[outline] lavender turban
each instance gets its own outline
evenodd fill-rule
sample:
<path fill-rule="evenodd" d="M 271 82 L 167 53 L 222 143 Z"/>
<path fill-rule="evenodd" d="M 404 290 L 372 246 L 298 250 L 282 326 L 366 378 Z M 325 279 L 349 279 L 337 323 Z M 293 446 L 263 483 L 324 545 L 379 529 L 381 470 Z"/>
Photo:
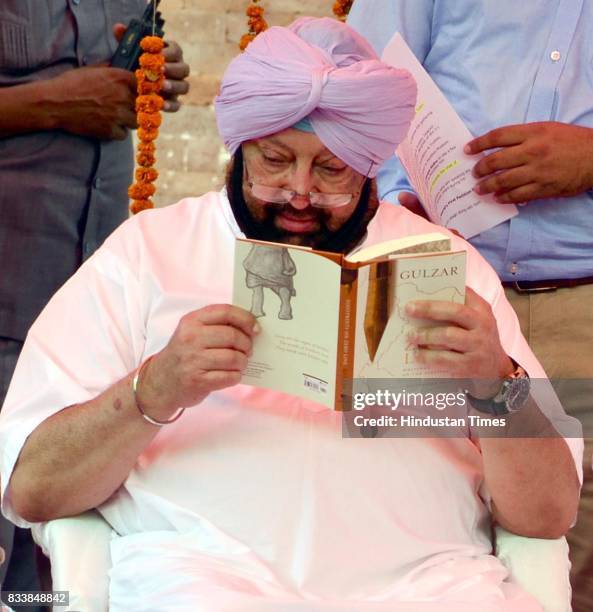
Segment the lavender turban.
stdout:
<path fill-rule="evenodd" d="M 215 101 L 218 129 L 228 149 L 233 155 L 242 142 L 279 132 L 308 117 L 317 136 L 332 153 L 363 175 L 375 176 L 380 165 L 394 154 L 396 148 L 406 135 L 413 116 L 417 90 L 415 81 L 407 71 L 395 69 L 381 62 L 366 40 L 348 26 L 333 19 L 302 17 L 287 27 L 272 27 L 258 36 L 245 51 L 231 62 L 224 75 L 220 92 Z"/>

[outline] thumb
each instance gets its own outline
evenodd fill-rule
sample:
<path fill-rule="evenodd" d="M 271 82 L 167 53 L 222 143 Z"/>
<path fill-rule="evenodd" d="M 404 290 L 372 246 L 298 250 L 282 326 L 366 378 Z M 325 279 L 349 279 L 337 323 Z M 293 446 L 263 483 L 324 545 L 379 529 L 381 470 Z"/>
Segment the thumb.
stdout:
<path fill-rule="evenodd" d="M 122 38 L 127 28 L 127 26 L 122 23 L 117 22 L 113 27 L 113 33 L 117 41 L 119 42 Z"/>

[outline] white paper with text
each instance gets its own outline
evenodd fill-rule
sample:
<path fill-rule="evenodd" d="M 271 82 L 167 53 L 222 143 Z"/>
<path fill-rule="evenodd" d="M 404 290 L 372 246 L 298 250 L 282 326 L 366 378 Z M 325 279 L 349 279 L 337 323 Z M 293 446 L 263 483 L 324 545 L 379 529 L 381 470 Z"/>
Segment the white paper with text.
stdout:
<path fill-rule="evenodd" d="M 418 88 L 418 97 L 415 116 L 406 139 L 401 143 L 396 152 L 406 171 L 413 187 L 433 222 L 456 230 L 466 238 L 470 238 L 515 216 L 517 212 L 516 206 L 496 203 L 492 195 L 480 196 L 472 190 L 477 181 L 470 172 L 479 158 L 464 154 L 463 148 L 473 137 L 457 113 L 414 55 L 400 34 L 396 33 L 383 52 L 382 60 L 391 65 L 408 70 L 416 80 Z"/>

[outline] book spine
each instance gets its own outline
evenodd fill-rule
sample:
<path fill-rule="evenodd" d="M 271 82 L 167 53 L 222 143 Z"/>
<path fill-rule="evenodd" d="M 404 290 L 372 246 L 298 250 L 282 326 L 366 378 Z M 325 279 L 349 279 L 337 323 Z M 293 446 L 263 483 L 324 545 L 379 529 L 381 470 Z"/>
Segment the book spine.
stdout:
<path fill-rule="evenodd" d="M 352 402 L 352 380 L 354 368 L 354 350 L 357 295 L 357 284 L 358 270 L 342 268 L 340 287 L 340 301 L 337 362 L 336 367 L 335 410 L 350 410 Z"/>

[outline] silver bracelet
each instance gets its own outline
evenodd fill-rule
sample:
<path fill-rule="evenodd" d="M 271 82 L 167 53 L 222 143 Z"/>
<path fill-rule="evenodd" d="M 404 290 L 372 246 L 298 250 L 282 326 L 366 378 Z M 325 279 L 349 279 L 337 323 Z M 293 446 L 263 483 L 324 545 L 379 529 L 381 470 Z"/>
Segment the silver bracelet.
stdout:
<path fill-rule="evenodd" d="M 170 424 L 178 420 L 185 410 L 185 408 L 179 408 L 172 418 L 166 421 L 160 421 L 153 418 L 144 412 L 137 397 L 137 388 L 139 376 L 144 367 L 152 358 L 154 355 L 144 361 L 137 370 L 133 378 L 132 385 L 134 400 L 136 406 L 141 415 L 145 420 L 153 425 L 161 427 L 164 425 Z"/>

